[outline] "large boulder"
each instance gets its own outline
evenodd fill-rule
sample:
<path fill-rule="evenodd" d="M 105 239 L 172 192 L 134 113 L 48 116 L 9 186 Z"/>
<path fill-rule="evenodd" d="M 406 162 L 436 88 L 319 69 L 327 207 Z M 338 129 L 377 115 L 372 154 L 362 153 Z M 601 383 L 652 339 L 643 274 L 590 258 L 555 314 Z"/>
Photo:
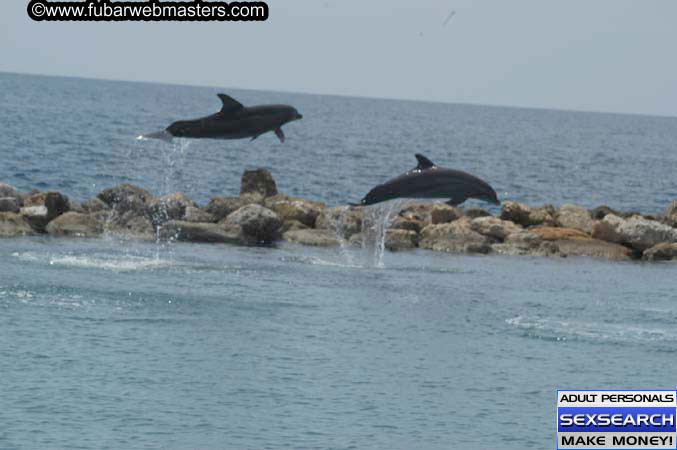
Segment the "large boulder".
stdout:
<path fill-rule="evenodd" d="M 317 217 L 315 225 L 316 229 L 323 229 L 330 230 L 337 233 L 345 239 L 349 239 L 353 235 L 361 232 L 363 216 L 363 207 L 357 207 L 352 208 L 344 207 L 336 207 L 334 208 L 325 208 Z"/>
<path fill-rule="evenodd" d="M 0 212 L 6 212 L 19 213 L 22 203 L 20 199 L 16 197 L 0 197 Z"/>
<path fill-rule="evenodd" d="M 213 223 L 217 222 L 216 217 L 200 208 L 196 206 L 187 206 L 184 213 L 182 219 L 187 222 L 202 223 Z"/>
<path fill-rule="evenodd" d="M 545 205 L 539 208 L 533 208 L 524 204 L 516 202 L 506 201 L 503 205 L 500 217 L 503 220 L 507 220 L 524 227 L 537 226 L 541 225 L 552 226 L 556 223 L 554 218 L 555 210 L 551 205 Z"/>
<path fill-rule="evenodd" d="M 464 211 L 464 212 L 466 216 L 472 219 L 482 217 L 486 217 L 491 216 L 491 214 L 485 210 L 480 208 L 470 208 Z"/>
<path fill-rule="evenodd" d="M 240 208 L 249 204 L 245 198 L 239 197 L 216 197 L 211 199 L 209 203 L 204 208 L 205 211 L 213 216 L 216 222 L 221 221 L 233 212 Z"/>
<path fill-rule="evenodd" d="M 432 205 L 430 212 L 431 224 L 439 224 L 448 223 L 456 220 L 460 218 L 464 215 L 463 211 L 459 208 L 451 206 L 445 203 L 434 202 Z"/>
<path fill-rule="evenodd" d="M 648 249 L 643 253 L 642 258 L 647 261 L 665 261 L 672 260 L 677 258 L 677 243 L 660 243 Z"/>
<path fill-rule="evenodd" d="M 146 215 L 138 215 L 135 211 L 131 210 L 123 214 L 115 214 L 111 215 L 104 212 L 98 214 L 105 216 L 104 225 L 105 232 L 109 233 L 123 239 L 142 240 L 156 240 L 156 229 Z"/>
<path fill-rule="evenodd" d="M 158 226 L 170 220 L 184 220 L 187 208 L 192 207 L 197 207 L 197 205 L 184 194 L 177 192 L 161 197 L 153 199 L 149 202 L 147 210 L 150 219 L 154 226 Z"/>
<path fill-rule="evenodd" d="M 677 200 L 676 200 L 672 202 L 672 203 L 666 210 L 664 214 L 665 219 L 668 224 L 674 227 L 677 227 Z"/>
<path fill-rule="evenodd" d="M 434 202 L 413 202 L 408 204 L 399 211 L 399 216 L 409 220 L 414 220 L 428 224 L 437 224 L 448 223 L 458 219 L 464 215 L 463 211 L 459 208 L 448 205 L 446 203 Z"/>
<path fill-rule="evenodd" d="M 288 231 L 283 234 L 283 239 L 289 242 L 304 245 L 323 247 L 329 247 L 338 246 L 339 242 L 333 233 L 327 230 L 319 229 L 297 229 Z"/>
<path fill-rule="evenodd" d="M 438 251 L 442 251 L 450 253 L 487 253 L 491 251 L 491 244 L 498 241 L 494 238 L 488 237 L 477 232 L 472 229 L 470 219 L 465 217 L 450 223 L 430 225 L 424 228 L 421 232 L 421 239 L 419 243 L 419 247 Z"/>
<path fill-rule="evenodd" d="M 10 212 L 0 212 L 0 237 L 10 237 L 30 235 L 35 234 L 34 230 L 24 218 L 24 217 L 18 214 Z"/>
<path fill-rule="evenodd" d="M 410 230 L 396 229 L 391 229 L 386 232 L 385 239 L 385 248 L 390 251 L 394 251 L 411 250 L 417 248 L 419 240 L 420 239 L 418 233 Z"/>
<path fill-rule="evenodd" d="M 246 243 L 241 227 L 234 225 L 207 223 L 200 223 L 180 221 L 169 221 L 159 228 L 158 233 L 158 237 L 163 240 L 174 240 L 186 242 L 211 243 L 242 244 Z"/>
<path fill-rule="evenodd" d="M 502 241 L 509 235 L 523 231 L 522 227 L 519 226 L 510 221 L 503 220 L 490 216 L 485 217 L 481 217 L 470 220 L 470 228 L 474 231 L 486 236 L 492 237 Z"/>
<path fill-rule="evenodd" d="M 119 214 L 123 214 L 132 211 L 137 215 L 146 215 L 147 206 L 155 198 L 150 192 L 142 188 L 129 184 L 123 184 L 112 188 L 106 189 L 96 196 Z"/>
<path fill-rule="evenodd" d="M 597 207 L 590 211 L 591 217 L 595 220 L 602 220 L 605 216 L 609 214 L 613 214 L 619 216 L 623 215 L 622 214 L 611 208 L 605 205 Z"/>
<path fill-rule="evenodd" d="M 633 256 L 631 250 L 622 245 L 607 242 L 596 239 L 566 239 L 564 240 L 557 240 L 553 242 L 558 248 L 561 256 L 581 256 L 616 261 L 630 260 Z"/>
<path fill-rule="evenodd" d="M 325 204 L 308 200 L 281 195 L 277 195 L 266 198 L 264 202 L 265 207 L 275 212 L 283 221 L 294 220 L 298 221 L 311 228 L 315 227 L 317 218 L 322 212 L 326 208 Z"/>
<path fill-rule="evenodd" d="M 51 221 L 46 227 L 46 232 L 51 235 L 60 236 L 89 237 L 97 236 L 103 233 L 104 226 L 99 216 L 92 214 L 84 214 L 73 212 L 68 212 Z"/>
<path fill-rule="evenodd" d="M 250 204 L 239 209 L 232 213 L 220 223 L 227 225 L 236 225 L 241 227 L 244 235 L 248 239 L 250 244 L 269 244 L 280 238 L 280 231 L 282 226 L 282 222 L 278 216 L 272 211 L 260 205 Z"/>
<path fill-rule="evenodd" d="M 423 228 L 429 224 L 418 220 L 412 217 L 405 217 L 397 216 L 393 221 L 389 229 L 396 230 L 404 230 L 413 231 L 419 233 Z"/>
<path fill-rule="evenodd" d="M 12 186 L 8 184 L 2 183 L 0 183 L 0 197 L 9 197 L 14 198 L 21 199 L 21 195 L 17 190 L 17 189 Z"/>
<path fill-rule="evenodd" d="M 677 229 L 659 222 L 645 219 L 639 216 L 634 216 L 628 219 L 624 219 L 612 214 L 608 214 L 603 220 L 596 223 L 593 229 L 592 236 L 605 241 L 628 245 L 639 251 L 643 251 L 661 243 L 673 243 L 677 242 Z"/>
<path fill-rule="evenodd" d="M 20 213 L 26 223 L 30 225 L 32 229 L 39 233 L 45 233 L 45 226 L 49 223 L 48 214 L 48 210 L 46 206 L 42 205 L 43 206 L 25 206 L 20 209 Z"/>
<path fill-rule="evenodd" d="M 246 170 L 243 174 L 241 181 L 241 190 L 240 195 L 249 194 L 258 194 L 265 198 L 277 195 L 278 192 L 276 184 L 270 172 L 265 169 L 259 169 L 255 170 Z"/>
<path fill-rule="evenodd" d="M 558 226 L 566 228 L 578 229 L 588 234 L 592 232 L 594 221 L 590 212 L 586 209 L 577 205 L 565 204 L 560 207 L 556 214 L 555 218 Z"/>
<path fill-rule="evenodd" d="M 52 220 L 70 210 L 68 197 L 58 192 L 35 192 L 23 198 L 24 207 L 20 211 L 34 230 L 40 233 L 44 233 L 46 225 Z"/>
<path fill-rule="evenodd" d="M 97 213 L 103 211 L 109 210 L 111 207 L 98 198 L 97 197 L 85 201 L 80 204 L 80 208 L 83 212 L 91 214 L 92 213 Z"/>

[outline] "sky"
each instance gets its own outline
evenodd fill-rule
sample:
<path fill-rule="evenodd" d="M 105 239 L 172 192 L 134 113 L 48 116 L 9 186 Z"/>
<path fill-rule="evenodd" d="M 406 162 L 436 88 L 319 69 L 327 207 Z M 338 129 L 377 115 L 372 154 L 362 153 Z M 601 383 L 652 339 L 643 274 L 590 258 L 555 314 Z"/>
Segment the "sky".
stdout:
<path fill-rule="evenodd" d="M 0 5 L 0 71 L 267 90 L 468 103 L 677 116 L 677 0 L 269 0 L 270 16 L 268 22 L 227 22 L 207 23 L 33 22 L 26 13 L 27 0 L 1 0 Z M 444 22 L 452 10 L 457 12 L 445 27 Z"/>

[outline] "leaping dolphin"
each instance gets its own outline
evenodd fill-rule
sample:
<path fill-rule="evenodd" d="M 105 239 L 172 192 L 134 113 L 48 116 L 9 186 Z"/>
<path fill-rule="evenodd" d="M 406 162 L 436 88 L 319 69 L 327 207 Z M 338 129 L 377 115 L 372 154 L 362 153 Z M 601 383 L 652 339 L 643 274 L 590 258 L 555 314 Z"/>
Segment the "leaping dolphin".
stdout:
<path fill-rule="evenodd" d="M 285 142 L 285 136 L 281 128 L 284 124 L 304 118 L 294 107 L 286 105 L 265 105 L 250 107 L 245 107 L 236 100 L 226 94 L 217 94 L 224 105 L 219 113 L 193 120 L 178 121 L 173 123 L 165 130 L 155 133 L 139 136 L 138 139 L 161 139 L 171 141 L 174 137 L 195 138 L 226 139 L 237 139 L 250 138 L 254 139 L 267 132 L 274 131 L 281 142 Z"/>
<path fill-rule="evenodd" d="M 448 204 L 456 207 L 469 198 L 476 198 L 493 204 L 500 205 L 495 191 L 488 183 L 470 174 L 460 171 L 439 167 L 423 155 L 415 154 L 418 163 L 417 167 L 372 189 L 361 201 L 358 205 L 370 205 L 398 198 L 410 198 L 414 199 L 429 198 L 449 198 Z"/>

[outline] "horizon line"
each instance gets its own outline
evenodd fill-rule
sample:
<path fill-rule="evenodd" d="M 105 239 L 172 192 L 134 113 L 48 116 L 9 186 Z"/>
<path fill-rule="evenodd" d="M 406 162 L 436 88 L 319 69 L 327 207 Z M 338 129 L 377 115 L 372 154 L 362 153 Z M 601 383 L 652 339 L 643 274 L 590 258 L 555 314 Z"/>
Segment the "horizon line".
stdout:
<path fill-rule="evenodd" d="M 246 88 L 230 86 L 229 87 L 185 82 L 154 81 L 148 80 L 134 80 L 76 75 L 51 74 L 0 70 L 0 74 L 61 78 L 124 83 L 158 84 L 159 85 L 218 89 L 231 89 L 244 91 L 265 92 L 314 96 L 323 96 L 347 98 L 371 100 L 398 101 L 470 106 L 549 111 L 575 113 L 582 113 L 637 116 L 670 119 L 676 119 L 677 115 L 672 115 L 656 113 L 630 112 L 607 111 L 588 109 L 571 109 L 551 107 L 500 104 L 472 102 L 460 102 L 402 97 L 375 97 L 363 95 L 309 92 L 282 89 L 262 88 Z"/>

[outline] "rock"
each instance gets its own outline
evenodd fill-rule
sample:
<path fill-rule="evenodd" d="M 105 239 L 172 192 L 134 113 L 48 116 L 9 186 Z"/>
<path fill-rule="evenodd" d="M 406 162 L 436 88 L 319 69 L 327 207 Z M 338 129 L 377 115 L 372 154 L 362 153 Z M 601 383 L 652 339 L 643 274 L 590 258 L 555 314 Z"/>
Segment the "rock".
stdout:
<path fill-rule="evenodd" d="M 2 197 L 0 200 L 0 212 L 6 212 L 19 213 L 21 207 L 21 203 L 19 198 L 15 197 Z"/>
<path fill-rule="evenodd" d="M 303 229 L 301 230 L 292 230 L 283 234 L 283 239 L 289 242 L 298 244 L 321 247 L 329 247 L 338 246 L 339 242 L 334 234 L 327 230 L 315 229 Z"/>
<path fill-rule="evenodd" d="M 95 215 L 76 213 L 78 212 L 68 212 L 52 220 L 46 227 L 46 232 L 51 235 L 60 236 L 93 237 L 102 234 L 103 230 L 103 224 Z"/>
<path fill-rule="evenodd" d="M 411 250 L 417 248 L 419 240 L 419 235 L 414 231 L 399 229 L 391 229 L 386 231 L 385 242 L 385 248 L 391 251 Z"/>
<path fill-rule="evenodd" d="M 459 208 L 455 207 L 442 203 L 436 202 L 438 203 L 433 203 L 430 212 L 431 224 L 437 224 L 448 223 L 458 219 L 464 215 L 463 211 Z"/>
<path fill-rule="evenodd" d="M 215 221 L 221 221 L 233 212 L 240 208 L 249 204 L 245 199 L 238 197 L 216 197 L 211 199 L 207 206 L 203 209 L 213 216 Z"/>
<path fill-rule="evenodd" d="M 156 198 L 150 201 L 147 208 L 149 217 L 152 224 L 156 227 L 170 220 L 184 220 L 187 207 L 198 207 L 184 193 L 173 193 L 162 197 Z"/>
<path fill-rule="evenodd" d="M 472 219 L 480 217 L 486 217 L 491 216 L 491 214 L 485 210 L 480 208 L 471 208 L 466 210 L 465 211 L 465 215 L 470 218 Z"/>
<path fill-rule="evenodd" d="M 677 258 L 677 243 L 660 243 L 644 251 L 642 258 L 646 261 L 664 261 L 671 260 Z"/>
<path fill-rule="evenodd" d="M 95 213 L 111 209 L 108 205 L 98 198 L 95 197 L 86 201 L 81 203 L 80 207 L 84 213 Z"/>
<path fill-rule="evenodd" d="M 18 214 L 10 212 L 0 212 L 0 237 L 10 237 L 30 235 L 36 234 L 32 228 L 24 218 L 24 217 Z M 0 189 L 2 189 L 2 185 L 0 183 Z"/>
<path fill-rule="evenodd" d="M 612 214 L 608 214 L 603 220 L 596 223 L 593 229 L 593 237 L 609 242 L 611 242 L 628 245 L 640 251 L 646 250 L 660 243 L 672 243 L 677 242 L 677 229 L 659 222 L 648 220 L 639 216 L 634 216 L 628 219 L 624 219 Z"/>
<path fill-rule="evenodd" d="M 403 218 L 410 220 L 414 220 L 425 223 L 426 225 L 432 223 L 432 219 L 431 214 L 433 207 L 434 203 L 430 202 L 411 202 L 401 209 L 398 215 Z"/>
<path fill-rule="evenodd" d="M 453 222 L 445 224 L 430 225 L 424 228 L 421 232 L 421 239 L 418 245 L 422 248 L 453 253 L 487 253 L 491 251 L 491 244 L 496 242 L 496 239 L 478 233 L 471 228 L 471 222 L 469 218 L 464 217 Z"/>
<path fill-rule="evenodd" d="M 613 214 L 618 216 L 622 215 L 620 213 L 605 205 L 594 208 L 594 209 L 590 211 L 591 217 L 595 220 L 602 220 L 605 216 L 609 214 Z"/>
<path fill-rule="evenodd" d="M 584 208 L 576 205 L 564 204 L 557 212 L 555 218 L 558 226 L 566 228 L 578 229 L 588 234 L 592 232 L 594 221 L 590 213 Z"/>
<path fill-rule="evenodd" d="M 284 221 L 282 225 L 281 232 L 283 234 L 289 231 L 302 230 L 309 229 L 309 227 L 300 222 L 296 220 L 286 220 L 288 221 Z"/>
<path fill-rule="evenodd" d="M 474 231 L 486 236 L 492 237 L 502 241 L 509 235 L 523 231 L 523 229 L 512 222 L 489 216 L 490 217 L 482 217 L 470 220 L 470 228 Z"/>
<path fill-rule="evenodd" d="M 403 217 L 397 216 L 394 220 L 390 228 L 394 230 L 406 230 L 413 231 L 419 233 L 427 224 L 423 222 L 410 217 L 410 218 Z"/>
<path fill-rule="evenodd" d="M 50 221 L 63 214 L 70 210 L 69 201 L 68 197 L 60 193 L 56 192 L 48 192 L 45 197 L 45 202 L 44 204 L 48 211 L 48 220 Z"/>
<path fill-rule="evenodd" d="M 137 215 L 145 215 L 148 204 L 153 200 L 154 196 L 148 191 L 142 188 L 129 184 L 123 184 L 112 188 L 107 189 L 101 192 L 97 197 L 113 209 L 119 214 L 124 214 L 129 211 L 133 211 Z"/>
<path fill-rule="evenodd" d="M 353 235 L 361 232 L 363 208 L 359 207 L 352 208 L 344 207 L 337 207 L 333 208 L 326 208 L 320 213 L 316 220 L 315 227 L 319 229 L 326 229 L 337 233 L 345 239 L 349 239 Z"/>
<path fill-rule="evenodd" d="M 538 235 L 544 240 L 548 241 L 580 239 L 581 240 L 590 240 L 591 236 L 579 230 L 570 228 L 548 227 L 545 226 L 541 227 L 535 227 L 528 229 L 529 233 Z"/>
<path fill-rule="evenodd" d="M 632 259 L 632 252 L 628 248 L 621 245 L 602 241 L 597 239 L 570 239 L 568 240 L 557 240 L 552 242 L 558 247 L 561 256 L 580 256 L 617 261 L 629 260 Z"/>
<path fill-rule="evenodd" d="M 672 203 L 666 210 L 664 214 L 665 219 L 668 224 L 674 227 L 677 227 L 677 200 L 676 200 L 672 202 Z"/>
<path fill-rule="evenodd" d="M 352 234 L 348 240 L 348 244 L 353 247 L 357 247 L 360 248 L 364 247 L 366 235 L 362 232 Z"/>
<path fill-rule="evenodd" d="M 107 212 L 96 213 L 104 216 L 104 227 L 105 231 L 122 238 L 128 239 L 151 240 L 156 240 L 156 234 L 155 228 L 146 215 L 138 215 L 135 211 L 131 210 L 123 214 L 115 214 L 111 217 Z"/>
<path fill-rule="evenodd" d="M 554 215 L 555 211 L 551 205 L 546 205 L 540 208 L 535 208 L 516 202 L 506 201 L 503 205 L 500 217 L 503 220 L 507 220 L 524 227 L 543 225 L 550 226 L 555 225 Z"/>
<path fill-rule="evenodd" d="M 280 230 L 282 226 L 282 222 L 278 216 L 271 210 L 259 205 L 252 204 L 243 207 L 230 214 L 227 218 L 220 222 L 226 225 L 238 225 L 241 227 L 245 237 L 249 240 L 251 244 L 269 244 L 280 238 Z"/>
<path fill-rule="evenodd" d="M 202 223 L 213 223 L 217 222 L 216 217 L 209 213 L 195 206 L 187 206 L 183 216 L 183 220 L 187 222 Z"/>
<path fill-rule="evenodd" d="M 180 221 L 170 221 L 162 225 L 158 230 L 158 237 L 163 240 L 175 240 L 187 242 L 239 244 L 245 244 L 246 240 L 240 227 L 236 225 L 207 223 L 199 223 Z"/>
<path fill-rule="evenodd" d="M 48 218 L 48 211 L 47 207 L 43 206 L 25 206 L 20 209 L 20 213 L 26 222 L 30 225 L 32 229 L 39 233 L 45 233 L 45 228 L 49 221 Z"/>
<path fill-rule="evenodd" d="M 21 194 L 12 186 L 4 183 L 0 183 L 0 197 L 4 198 L 5 197 L 10 197 L 12 198 L 21 199 Z"/>
<path fill-rule="evenodd" d="M 257 193 L 261 195 L 265 198 L 277 195 L 278 192 L 276 184 L 270 172 L 265 169 L 259 169 L 257 170 L 248 170 L 244 172 L 241 181 L 241 190 L 240 195 L 252 193 Z"/>
<path fill-rule="evenodd" d="M 35 213 L 39 210 L 33 209 L 27 210 L 32 217 L 30 222 L 34 229 L 40 233 L 44 232 L 45 227 L 47 223 L 62 214 L 69 211 L 70 207 L 68 197 L 57 192 L 36 192 L 25 197 L 23 202 L 26 208 L 34 208 L 45 207 L 47 212 L 43 217 L 37 217 L 42 215 L 42 213 Z"/>
<path fill-rule="evenodd" d="M 292 220 L 298 221 L 311 228 L 315 227 L 317 218 L 327 206 L 322 203 L 280 195 L 275 196 L 266 198 L 264 202 L 265 207 L 275 212 L 283 221 Z"/>

